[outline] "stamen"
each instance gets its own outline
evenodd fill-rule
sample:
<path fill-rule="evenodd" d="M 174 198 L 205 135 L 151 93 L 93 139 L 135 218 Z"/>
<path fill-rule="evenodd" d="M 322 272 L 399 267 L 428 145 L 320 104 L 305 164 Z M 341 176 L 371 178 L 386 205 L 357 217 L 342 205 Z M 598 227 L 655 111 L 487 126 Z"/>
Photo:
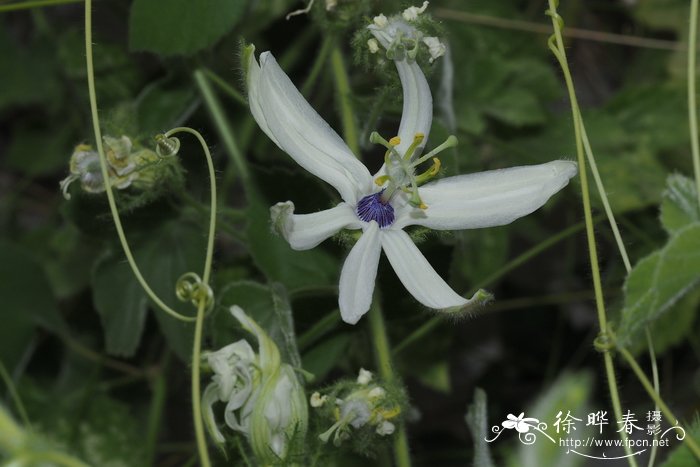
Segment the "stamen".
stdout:
<path fill-rule="evenodd" d="M 412 144 L 408 148 L 404 156 L 404 160 L 408 161 L 412 158 L 415 151 L 417 147 L 421 144 L 424 139 L 425 135 L 422 133 L 416 133 L 413 140 Z"/>
<path fill-rule="evenodd" d="M 458 144 L 458 140 L 454 135 L 450 135 L 443 143 L 431 151 L 415 161 L 411 165 L 415 167 L 448 148 L 454 147 Z"/>
<path fill-rule="evenodd" d="M 441 167 L 441 161 L 437 157 L 433 157 L 433 165 L 428 169 L 424 172 L 416 177 L 416 184 L 422 184 L 436 176 L 438 174 Z"/>
<path fill-rule="evenodd" d="M 383 199 L 383 194 L 385 190 L 363 197 L 357 204 L 356 212 L 359 218 L 366 222 L 376 221 L 380 228 L 385 228 L 393 224 L 395 219 L 394 208 L 388 201 Z"/>
<path fill-rule="evenodd" d="M 385 184 L 386 182 L 390 180 L 390 177 L 387 175 L 382 175 L 384 176 L 377 177 L 375 180 L 375 184 L 379 186 L 381 186 Z"/>

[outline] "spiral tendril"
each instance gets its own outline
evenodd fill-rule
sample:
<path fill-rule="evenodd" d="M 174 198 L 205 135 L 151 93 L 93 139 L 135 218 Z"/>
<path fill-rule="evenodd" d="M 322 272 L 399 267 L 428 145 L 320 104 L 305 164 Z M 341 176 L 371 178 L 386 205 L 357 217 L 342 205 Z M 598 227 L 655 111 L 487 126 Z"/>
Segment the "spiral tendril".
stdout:
<path fill-rule="evenodd" d="M 594 346 L 595 350 L 601 353 L 606 353 L 611 351 L 616 348 L 616 343 L 614 337 L 609 333 L 602 330 L 594 340 Z"/>
<path fill-rule="evenodd" d="M 202 300 L 205 304 L 205 309 L 207 312 L 213 309 L 214 301 L 214 295 L 210 286 L 204 283 L 200 277 L 195 272 L 189 272 L 184 274 L 177 280 L 175 290 L 177 298 L 181 301 L 185 302 L 190 301 L 194 306 L 198 306 Z"/>
<path fill-rule="evenodd" d="M 180 146 L 180 142 L 178 138 L 174 137 L 169 137 L 164 134 L 159 134 L 155 136 L 156 146 L 156 154 L 162 158 L 171 157 L 175 156 L 179 152 Z"/>

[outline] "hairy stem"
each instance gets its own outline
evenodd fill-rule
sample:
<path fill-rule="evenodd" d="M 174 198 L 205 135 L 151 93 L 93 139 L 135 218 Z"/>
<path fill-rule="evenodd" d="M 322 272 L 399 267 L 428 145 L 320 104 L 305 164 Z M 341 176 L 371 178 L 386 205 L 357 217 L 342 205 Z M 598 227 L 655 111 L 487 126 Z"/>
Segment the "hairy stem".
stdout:
<path fill-rule="evenodd" d="M 399 376 L 394 372 L 391 360 L 391 352 L 386 330 L 383 314 L 379 302 L 378 297 L 375 297 L 368 313 L 368 317 L 379 375 L 386 381 L 399 381 Z M 411 462 L 405 423 L 401 423 L 394 437 L 394 453 L 397 467 L 411 467 Z"/>

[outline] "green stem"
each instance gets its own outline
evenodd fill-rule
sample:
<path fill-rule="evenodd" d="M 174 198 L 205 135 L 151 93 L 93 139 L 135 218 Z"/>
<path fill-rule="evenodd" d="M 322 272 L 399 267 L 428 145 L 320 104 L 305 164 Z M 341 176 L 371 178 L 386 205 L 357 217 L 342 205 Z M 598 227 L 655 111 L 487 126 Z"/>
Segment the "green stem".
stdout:
<path fill-rule="evenodd" d="M 567 59 L 562 34 L 563 19 L 558 15 L 556 8 L 558 0 L 548 0 L 549 8 L 547 12 L 551 17 L 554 34 L 549 41 L 549 47 L 557 59 L 563 72 L 570 100 L 573 118 L 578 162 L 581 185 L 584 215 L 585 220 L 590 262 L 592 274 L 600 332 L 604 333 L 608 331 L 608 327 L 601 280 L 593 223 L 587 176 L 586 161 L 584 154 L 581 117 L 574 86 Z M 612 356 L 607 350 L 604 354 L 604 361 L 611 400 L 616 419 L 622 420 L 622 413 Z M 626 442 L 627 436 L 623 429 L 620 434 L 630 466 L 636 467 L 637 463 L 632 454 L 631 448 Z"/>
<path fill-rule="evenodd" d="M 368 313 L 368 317 L 379 375 L 385 380 L 391 382 L 396 382 L 400 381 L 399 376 L 394 373 L 391 358 L 391 353 L 382 311 L 376 296 Z M 411 462 L 405 423 L 399 425 L 398 430 L 394 438 L 394 453 L 397 467 L 411 467 Z"/>
<path fill-rule="evenodd" d="M 698 131 L 698 126 L 695 77 L 696 73 L 696 56 L 697 34 L 698 10 L 698 0 L 691 0 L 690 17 L 690 25 L 688 51 L 688 65 L 687 74 L 689 123 L 691 140 L 692 156 L 698 200 L 700 206 L 700 145 Z"/>
<path fill-rule="evenodd" d="M 652 370 L 652 376 L 654 392 L 658 395 L 660 395 L 660 385 L 658 369 L 654 347 L 651 333 L 648 326 L 645 329 L 647 343 Z M 650 452 L 648 467 L 653 467 L 654 465 L 658 447 L 657 443 L 653 443 Z M 654 440 L 658 442 L 659 434 L 655 430 L 654 436 Z M 658 402 L 655 406 L 655 410 L 658 411 L 659 407 Z"/>
<path fill-rule="evenodd" d="M 347 72 L 341 50 L 337 45 L 334 45 L 331 54 L 331 62 L 336 88 L 336 95 L 340 108 L 343 131 L 343 138 L 353 153 L 359 157 L 358 131 L 356 125 L 354 112 L 351 99 L 351 91 Z"/>
<path fill-rule="evenodd" d="M 164 311 L 173 317 L 182 321 L 194 322 L 194 318 L 182 315 L 164 303 L 148 285 L 136 263 L 124 232 L 109 177 L 106 159 L 104 151 L 97 107 L 94 73 L 92 45 L 92 0 L 85 0 L 85 35 L 86 63 L 90 103 L 94 134 L 100 160 L 101 172 L 105 187 L 109 205 L 115 227 L 123 250 L 134 275 L 151 300 L 155 303 Z"/>
<path fill-rule="evenodd" d="M 146 448 L 146 465 L 154 465 L 156 449 L 167 393 L 167 389 L 166 372 L 168 367 L 169 357 L 169 353 L 166 353 L 158 372 L 152 382 L 152 395 L 149 410 L 145 442 Z"/>
<path fill-rule="evenodd" d="M 202 70 L 196 70 L 194 73 L 194 78 L 206 105 L 219 131 L 221 137 L 234 165 L 238 171 L 241 178 L 245 184 L 250 178 L 250 174 L 244 157 L 234 140 L 231 132 L 228 128 L 228 124 L 224 115 L 223 109 L 219 101 L 216 97 L 207 79 Z"/>
<path fill-rule="evenodd" d="M 321 48 L 317 54 L 313 65 L 309 73 L 300 90 L 304 96 L 308 96 L 309 92 L 316 82 L 320 73 L 323 69 L 329 54 L 334 44 L 333 38 L 329 36 L 324 39 Z"/>
<path fill-rule="evenodd" d="M 215 84 L 222 90 L 231 97 L 237 102 L 248 108 L 248 104 L 247 100 L 243 95 L 243 94 L 230 85 L 222 78 L 211 70 L 207 68 L 202 68 L 202 71 L 206 76 L 209 79 Z"/>
<path fill-rule="evenodd" d="M 191 383 L 193 414 L 195 429 L 195 433 L 199 456 L 202 467 L 210 467 L 211 465 L 207 448 L 202 415 L 201 402 L 200 370 L 201 360 L 201 349 L 202 333 L 205 310 L 205 301 L 200 299 L 197 309 L 197 319 L 195 323 L 195 327 L 192 362 L 192 374 Z"/>
<path fill-rule="evenodd" d="M 318 321 L 309 329 L 300 336 L 297 340 L 297 345 L 300 350 L 305 350 L 319 338 L 335 327 L 341 321 L 339 310 L 335 309 L 326 315 Z"/>
<path fill-rule="evenodd" d="M 627 362 L 651 398 L 660 409 L 669 423 L 674 425 L 678 422 L 678 418 L 674 415 L 666 404 L 656 391 L 644 372 L 629 351 L 625 348 L 617 345 L 616 348 Z M 683 440 L 686 445 L 692 452 L 697 459 L 700 460 L 700 448 L 691 435 L 686 435 Z"/>
<path fill-rule="evenodd" d="M 25 427 L 30 427 L 31 425 L 24 405 L 17 391 L 14 383 L 10 375 L 1 359 L 0 361 L 0 376 L 3 380 L 8 390 L 16 408 L 20 416 Z"/>
<path fill-rule="evenodd" d="M 16 3 L 5 5 L 0 6 L 0 13 L 14 11 L 29 9 L 48 6 L 57 6 L 67 4 L 75 3 L 79 3 L 84 0 L 37 0 L 35 1 L 29 1 Z"/>

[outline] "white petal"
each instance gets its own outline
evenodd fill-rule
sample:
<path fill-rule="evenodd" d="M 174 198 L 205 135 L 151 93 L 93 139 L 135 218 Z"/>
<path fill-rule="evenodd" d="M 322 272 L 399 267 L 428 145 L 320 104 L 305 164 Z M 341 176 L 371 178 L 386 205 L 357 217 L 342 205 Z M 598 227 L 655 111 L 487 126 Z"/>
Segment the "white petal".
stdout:
<path fill-rule="evenodd" d="M 405 60 L 395 62 L 403 90 L 403 106 L 402 117 L 398 133 L 402 141 L 397 147 L 398 154 L 404 154 L 408 147 L 412 144 L 414 137 L 417 133 L 421 133 L 425 136 L 419 148 L 425 147 L 431 127 L 433 112 L 431 92 L 426 79 L 418 64 L 414 62 L 409 63 Z M 421 150 L 417 150 L 418 155 Z"/>
<path fill-rule="evenodd" d="M 247 82 L 251 112 L 263 131 L 283 150 L 305 169 L 333 186 L 345 201 L 355 202 L 359 192 L 367 192 L 371 184 L 371 177 L 365 166 L 355 157 L 345 143 L 313 109 L 299 92 L 269 52 L 261 53 L 259 67 L 251 51 L 248 61 Z"/>
<path fill-rule="evenodd" d="M 404 59 L 394 61 L 401 81 L 403 93 L 403 103 L 402 118 L 397 135 L 401 138 L 401 143 L 397 146 L 397 150 L 400 154 L 404 154 L 407 148 L 412 144 L 414 136 L 418 133 L 422 133 L 425 137 L 419 148 L 425 147 L 431 126 L 433 113 L 431 92 L 426 79 L 421 69 L 417 63 Z M 375 24 L 367 27 L 385 49 L 390 48 L 392 43 L 399 35 L 418 39 L 422 36 L 414 27 L 398 19 L 392 19 L 391 23 L 385 27 L 380 27 Z"/>
<path fill-rule="evenodd" d="M 344 263 L 341 273 L 339 287 L 339 307 L 343 321 L 350 324 L 355 324 L 368 311 L 371 304 L 381 249 L 380 232 L 378 224 L 373 220 L 364 232 L 359 240 L 353 247 Z"/>
<path fill-rule="evenodd" d="M 436 272 L 415 245 L 407 233 L 401 230 L 384 230 L 382 237 L 382 245 L 386 255 L 397 275 L 407 290 L 422 304 L 433 309 L 443 309 L 466 306 L 470 301 L 455 293 Z"/>
<path fill-rule="evenodd" d="M 549 198 L 568 184 L 568 181 L 577 173 L 577 165 L 573 162 L 561 160 L 539 165 L 517 167 L 451 177 L 433 182 L 419 188 L 420 197 L 428 207 L 426 210 L 414 209 L 402 209 L 394 225 L 395 228 L 402 228 L 408 225 L 420 225 L 439 230 L 469 229 L 505 225 L 521 217 L 531 213 L 546 203 Z"/>
<path fill-rule="evenodd" d="M 290 201 L 278 203 L 270 208 L 271 218 L 274 229 L 289 242 L 290 246 L 296 250 L 306 250 L 314 247 L 343 228 L 358 229 L 362 227 L 362 223 L 351 206 L 344 202 L 330 209 L 310 214 L 294 215 L 294 204 Z"/>

